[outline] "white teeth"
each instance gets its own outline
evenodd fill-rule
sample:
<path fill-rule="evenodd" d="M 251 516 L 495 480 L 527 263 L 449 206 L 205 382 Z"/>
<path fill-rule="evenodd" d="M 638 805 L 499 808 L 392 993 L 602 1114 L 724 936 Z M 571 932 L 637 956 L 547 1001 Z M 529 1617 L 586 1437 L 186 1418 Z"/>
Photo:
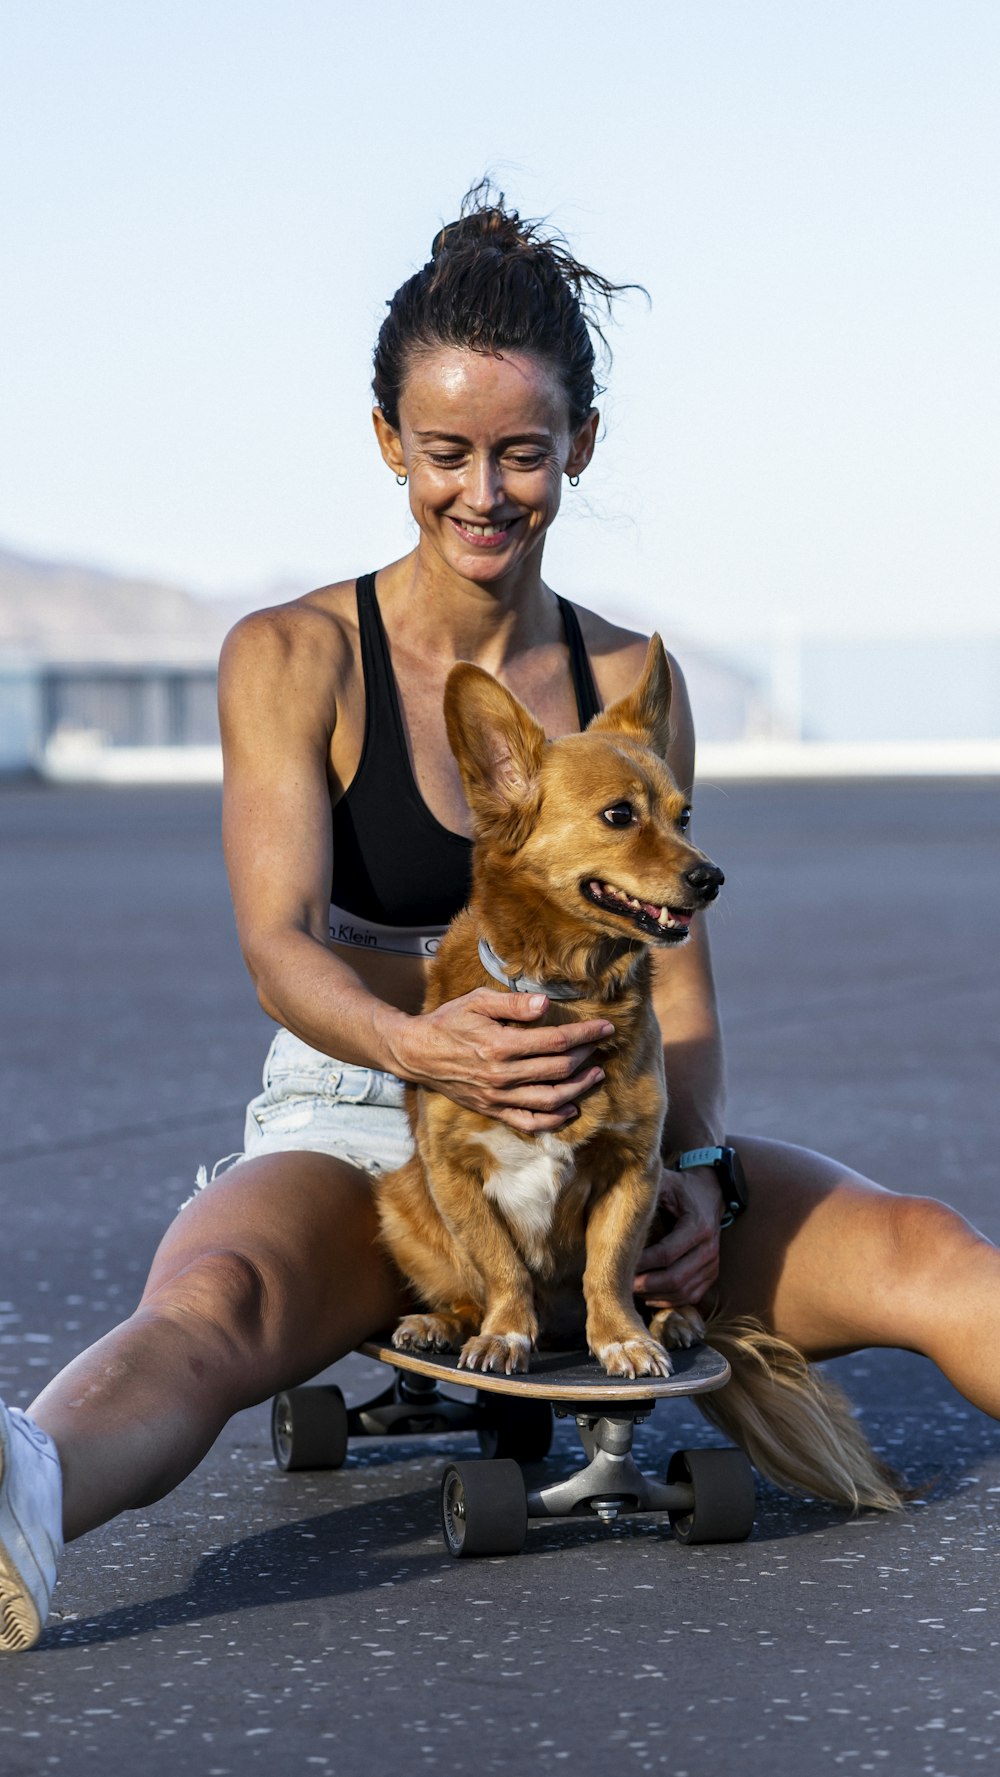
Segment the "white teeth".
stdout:
<path fill-rule="evenodd" d="M 487 537 L 499 534 L 507 528 L 505 525 L 479 524 L 463 521 L 458 521 L 464 530 Z"/>
<path fill-rule="evenodd" d="M 588 886 L 595 901 L 606 900 L 637 912 L 645 910 L 646 904 L 610 883 L 604 883 L 592 878 Z M 663 929 L 676 927 L 680 922 L 672 916 L 667 906 L 663 905 L 656 916 L 657 923 Z"/>

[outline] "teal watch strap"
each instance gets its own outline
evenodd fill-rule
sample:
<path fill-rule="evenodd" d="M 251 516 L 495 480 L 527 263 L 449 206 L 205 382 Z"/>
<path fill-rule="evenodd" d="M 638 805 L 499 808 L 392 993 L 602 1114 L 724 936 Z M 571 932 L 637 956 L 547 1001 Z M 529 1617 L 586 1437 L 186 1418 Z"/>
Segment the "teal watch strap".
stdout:
<path fill-rule="evenodd" d="M 674 1170 L 685 1170 L 705 1166 L 713 1166 L 724 1158 L 726 1150 L 720 1146 L 707 1146 L 701 1148 L 685 1151 L 678 1156 L 674 1163 Z"/>
<path fill-rule="evenodd" d="M 747 1192 L 745 1176 L 736 1151 L 728 1146 L 707 1146 L 681 1152 L 672 1163 L 673 1169 L 681 1171 L 709 1167 L 714 1170 L 722 1193 L 725 1210 L 721 1224 L 722 1229 L 728 1227 L 747 1208 Z"/>

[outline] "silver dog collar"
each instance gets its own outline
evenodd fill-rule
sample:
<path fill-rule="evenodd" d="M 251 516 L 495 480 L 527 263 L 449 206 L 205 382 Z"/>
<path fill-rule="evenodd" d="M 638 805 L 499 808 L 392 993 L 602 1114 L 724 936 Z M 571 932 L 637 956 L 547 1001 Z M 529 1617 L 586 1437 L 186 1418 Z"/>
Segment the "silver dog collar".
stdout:
<path fill-rule="evenodd" d="M 478 942 L 479 958 L 487 972 L 514 992 L 522 993 L 543 994 L 550 999 L 564 1001 L 583 998 L 586 991 L 577 988 L 566 982 L 547 983 L 522 974 L 511 975 L 507 964 L 498 957 L 486 939 L 481 937 Z"/>

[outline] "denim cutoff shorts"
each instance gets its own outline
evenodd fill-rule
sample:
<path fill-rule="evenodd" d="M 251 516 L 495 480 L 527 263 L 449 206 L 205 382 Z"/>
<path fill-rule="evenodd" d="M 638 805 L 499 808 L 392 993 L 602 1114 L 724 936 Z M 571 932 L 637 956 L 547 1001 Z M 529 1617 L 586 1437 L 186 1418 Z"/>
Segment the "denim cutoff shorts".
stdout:
<path fill-rule="evenodd" d="M 314 1049 L 290 1032 L 280 1028 L 264 1060 L 263 1089 L 247 1106 L 243 1151 L 220 1159 L 209 1174 L 205 1166 L 198 1169 L 196 1192 L 238 1163 L 264 1155 L 295 1151 L 322 1152 L 345 1161 L 376 1177 L 402 1166 L 414 1151 L 404 1099 L 404 1082 L 387 1071 L 346 1063 Z"/>

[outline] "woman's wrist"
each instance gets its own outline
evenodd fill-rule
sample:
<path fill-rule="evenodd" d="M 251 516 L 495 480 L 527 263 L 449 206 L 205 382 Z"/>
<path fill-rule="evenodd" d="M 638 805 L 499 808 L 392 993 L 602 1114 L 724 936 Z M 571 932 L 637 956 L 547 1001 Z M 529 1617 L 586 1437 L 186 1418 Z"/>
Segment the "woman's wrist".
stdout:
<path fill-rule="evenodd" d="M 698 1149 L 725 1145 L 726 1136 L 718 1131 L 722 1126 L 722 1119 L 713 1118 L 710 1123 L 700 1122 L 696 1125 L 689 1125 L 680 1133 L 675 1129 L 665 1131 L 661 1143 L 661 1158 L 665 1166 L 673 1168 L 681 1155 Z"/>
<path fill-rule="evenodd" d="M 386 1002 L 380 1002 L 372 1020 L 376 1052 L 376 1064 L 385 1071 L 390 1072 L 405 1080 L 415 1079 L 414 1069 L 416 1061 L 412 1041 L 418 1018 Z"/>

